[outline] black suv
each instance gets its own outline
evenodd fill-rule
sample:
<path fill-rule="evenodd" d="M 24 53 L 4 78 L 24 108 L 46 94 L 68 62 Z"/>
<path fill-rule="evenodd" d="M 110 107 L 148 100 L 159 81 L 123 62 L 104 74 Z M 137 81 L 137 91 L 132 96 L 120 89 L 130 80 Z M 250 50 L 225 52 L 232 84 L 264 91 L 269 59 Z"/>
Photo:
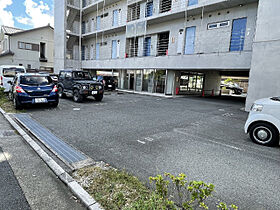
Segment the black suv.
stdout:
<path fill-rule="evenodd" d="M 103 98 L 104 88 L 103 84 L 100 82 L 94 81 L 91 76 L 89 72 L 84 71 L 68 70 L 61 70 L 59 74 L 58 83 L 58 92 L 60 97 L 71 96 L 72 96 L 74 101 L 76 102 L 80 102 L 84 99 L 89 96 L 93 96 L 97 101 L 102 101 Z"/>

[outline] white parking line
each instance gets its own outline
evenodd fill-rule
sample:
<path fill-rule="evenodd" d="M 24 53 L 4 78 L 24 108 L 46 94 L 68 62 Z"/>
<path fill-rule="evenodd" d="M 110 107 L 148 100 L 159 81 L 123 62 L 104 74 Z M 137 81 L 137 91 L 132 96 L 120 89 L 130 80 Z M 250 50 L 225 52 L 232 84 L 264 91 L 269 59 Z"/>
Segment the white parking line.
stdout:
<path fill-rule="evenodd" d="M 146 144 L 146 142 L 138 140 L 136 141 L 142 144 Z"/>
<path fill-rule="evenodd" d="M 203 140 L 216 144 L 226 147 L 240 151 L 245 151 L 245 150 L 234 146 L 219 142 L 207 139 L 204 139 L 204 137 Z M 175 132 L 190 136 L 194 136 L 195 135 L 192 135 L 183 131 L 177 130 L 179 129 L 174 129 L 174 133 Z M 194 137 L 202 138 L 202 137 L 198 136 L 196 136 Z M 189 139 L 192 141 L 195 141 L 191 139 Z"/>

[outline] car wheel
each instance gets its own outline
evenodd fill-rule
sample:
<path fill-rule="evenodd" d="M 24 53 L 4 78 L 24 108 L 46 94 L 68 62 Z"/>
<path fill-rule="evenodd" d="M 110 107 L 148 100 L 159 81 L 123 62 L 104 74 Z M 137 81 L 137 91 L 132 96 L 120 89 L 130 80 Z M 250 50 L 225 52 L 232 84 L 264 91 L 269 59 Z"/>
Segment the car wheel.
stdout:
<path fill-rule="evenodd" d="M 63 89 L 60 85 L 58 88 L 58 94 L 60 98 L 65 98 L 65 94 L 63 93 Z"/>
<path fill-rule="evenodd" d="M 75 89 L 73 93 L 73 98 L 74 102 L 81 102 L 83 100 L 83 96 L 79 93 L 79 90 Z"/>
<path fill-rule="evenodd" d="M 98 101 L 102 101 L 103 97 L 103 93 L 102 95 L 98 95 L 94 96 L 95 100 Z"/>
<path fill-rule="evenodd" d="M 51 107 L 56 108 L 58 106 L 59 102 L 58 101 L 53 103 L 52 102 Z"/>
<path fill-rule="evenodd" d="M 279 133 L 277 129 L 272 125 L 268 123 L 257 123 L 252 126 L 249 132 L 251 140 L 256 143 L 259 144 L 267 146 L 276 146 L 279 142 Z"/>
<path fill-rule="evenodd" d="M 15 109 L 18 110 L 22 109 L 22 107 L 16 98 L 17 97 L 13 97 L 13 104 Z"/>

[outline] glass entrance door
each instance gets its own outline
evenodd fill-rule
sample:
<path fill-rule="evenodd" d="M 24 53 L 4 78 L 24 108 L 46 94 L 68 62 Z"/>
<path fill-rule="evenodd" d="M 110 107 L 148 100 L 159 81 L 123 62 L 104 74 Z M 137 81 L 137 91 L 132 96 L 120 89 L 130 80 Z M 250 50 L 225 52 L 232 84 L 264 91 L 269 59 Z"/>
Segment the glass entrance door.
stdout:
<path fill-rule="evenodd" d="M 134 79 L 135 81 L 134 76 L 134 72 L 130 72 L 129 77 L 129 88 L 130 90 L 134 90 Z"/>
<path fill-rule="evenodd" d="M 201 93 L 203 89 L 204 79 L 204 74 L 196 72 L 181 72 L 180 81 L 180 94 L 192 94 Z"/>

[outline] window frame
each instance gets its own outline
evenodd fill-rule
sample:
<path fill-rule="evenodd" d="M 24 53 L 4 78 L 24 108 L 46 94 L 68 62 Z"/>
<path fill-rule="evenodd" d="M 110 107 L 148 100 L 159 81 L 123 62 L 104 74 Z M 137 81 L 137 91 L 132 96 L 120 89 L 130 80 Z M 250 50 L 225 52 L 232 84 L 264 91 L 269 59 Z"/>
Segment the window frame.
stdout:
<path fill-rule="evenodd" d="M 207 24 L 207 30 L 211 30 L 216 29 L 228 27 L 230 26 L 230 22 L 232 21 L 229 20 L 224 20 L 226 21 L 222 21 L 210 23 Z M 209 26 L 214 25 L 216 24 L 216 27 L 211 28 L 211 27 Z M 224 25 L 222 26 L 220 25 L 225 23 L 227 23 L 227 25 Z"/>

